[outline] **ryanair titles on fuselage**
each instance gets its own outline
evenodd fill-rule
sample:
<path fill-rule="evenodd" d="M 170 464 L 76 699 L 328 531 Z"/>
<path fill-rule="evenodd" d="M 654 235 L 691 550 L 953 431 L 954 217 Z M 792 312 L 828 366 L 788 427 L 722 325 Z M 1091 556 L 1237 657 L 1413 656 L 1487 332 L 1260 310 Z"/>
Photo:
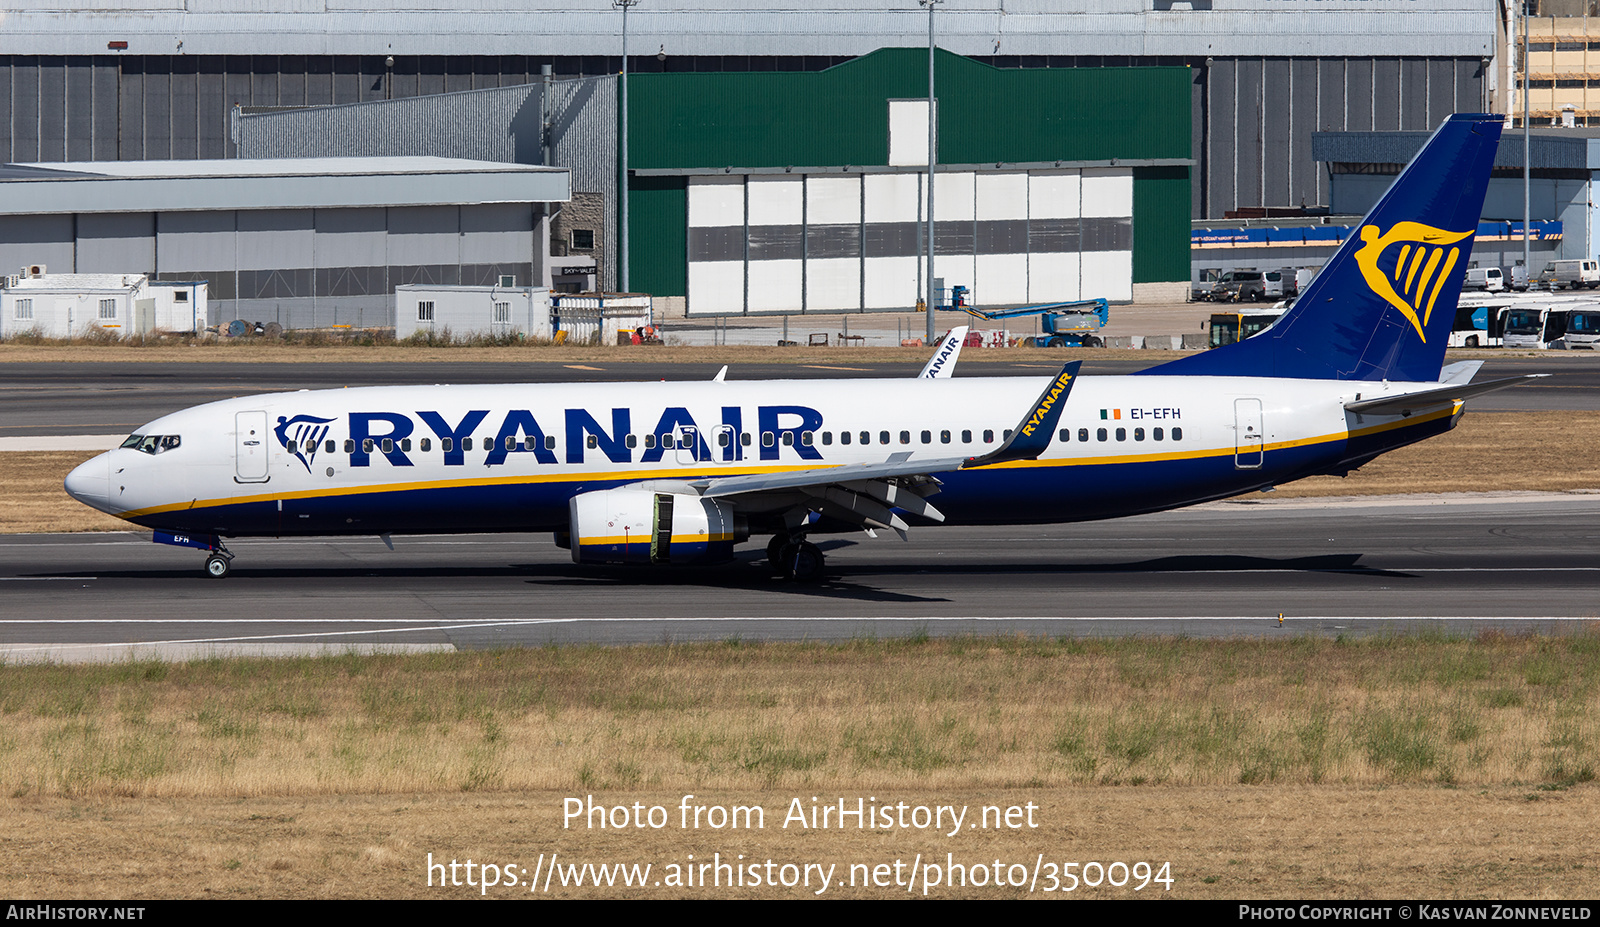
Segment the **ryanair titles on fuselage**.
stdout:
<path fill-rule="evenodd" d="M 558 464 L 557 450 L 561 450 L 567 464 L 584 464 L 587 450 L 595 450 L 614 463 L 641 462 L 659 462 L 675 445 L 653 439 L 638 447 L 633 428 L 633 409 L 613 408 L 604 424 L 589 409 L 569 408 L 557 413 L 541 413 L 543 421 L 529 409 L 513 409 L 501 415 L 490 436 L 491 409 L 480 409 L 449 415 L 433 410 L 419 410 L 412 415 L 383 411 L 349 411 L 347 453 L 350 467 L 370 467 L 375 455 L 398 467 L 415 466 L 403 442 L 415 436 L 438 439 L 445 466 L 464 466 L 475 436 L 483 436 L 484 466 L 503 465 L 511 454 L 530 453 L 539 464 Z M 755 420 L 759 437 L 746 445 L 737 437 L 744 432 L 744 407 L 722 405 L 720 420 L 708 434 L 729 436 L 714 449 L 707 433 L 685 407 L 666 407 L 646 434 L 674 437 L 692 445 L 693 458 L 698 461 L 779 460 L 782 449 L 789 448 L 803 460 L 821 460 L 823 455 L 808 436 L 820 430 L 824 417 L 816 409 L 798 405 L 757 406 Z M 274 431 L 281 448 L 293 453 L 310 472 L 320 442 L 333 420 L 304 415 L 279 416 Z M 556 433 L 547 429 L 552 418 L 559 420 L 565 439 L 564 448 L 557 447 Z M 315 426 L 308 438 L 297 440 L 295 435 L 306 434 L 308 425 Z"/>

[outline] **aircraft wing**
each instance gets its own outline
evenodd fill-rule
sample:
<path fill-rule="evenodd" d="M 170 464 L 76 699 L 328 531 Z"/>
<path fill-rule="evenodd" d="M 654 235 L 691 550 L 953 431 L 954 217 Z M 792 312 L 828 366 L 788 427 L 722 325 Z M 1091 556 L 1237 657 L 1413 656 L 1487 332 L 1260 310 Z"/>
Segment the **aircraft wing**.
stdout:
<path fill-rule="evenodd" d="M 1362 414 L 1397 414 L 1408 416 L 1417 411 L 1433 408 L 1457 401 L 1523 384 L 1531 380 L 1548 377 L 1550 374 L 1532 374 L 1493 380 L 1475 384 L 1452 382 L 1442 386 L 1401 395 L 1361 399 L 1359 393 L 1356 400 L 1345 403 L 1346 411 Z"/>
<path fill-rule="evenodd" d="M 813 511 L 867 528 L 890 528 L 905 537 L 908 526 L 893 510 L 898 509 L 942 522 L 945 516 L 925 499 L 941 486 L 934 474 L 1038 457 L 1047 448 L 1081 362 L 1066 363 L 998 449 L 977 457 L 913 457 L 914 452 L 897 452 L 882 462 L 845 465 L 772 474 L 751 474 L 689 481 L 703 497 L 735 499 L 753 509 L 783 509 L 792 529 L 804 523 Z"/>

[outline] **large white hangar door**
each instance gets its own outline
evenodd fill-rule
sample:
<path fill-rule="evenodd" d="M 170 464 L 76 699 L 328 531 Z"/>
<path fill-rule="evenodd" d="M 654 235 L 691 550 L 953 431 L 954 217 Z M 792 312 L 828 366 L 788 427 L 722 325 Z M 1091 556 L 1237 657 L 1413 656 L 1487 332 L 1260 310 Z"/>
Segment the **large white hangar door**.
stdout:
<path fill-rule="evenodd" d="M 877 172 L 860 174 L 691 176 L 688 188 L 688 307 L 691 314 L 811 312 L 912 308 L 924 290 L 927 179 L 924 173 Z M 991 307 L 1098 297 L 1125 301 L 1132 296 L 1132 171 L 1124 167 L 1023 171 L 948 171 L 936 175 L 936 274 L 948 286 L 965 285 L 979 305 Z"/>
<path fill-rule="evenodd" d="M 687 302 L 691 312 L 708 314 L 741 313 L 745 307 L 745 178 L 741 175 L 691 178 L 688 188 L 688 249 Z"/>

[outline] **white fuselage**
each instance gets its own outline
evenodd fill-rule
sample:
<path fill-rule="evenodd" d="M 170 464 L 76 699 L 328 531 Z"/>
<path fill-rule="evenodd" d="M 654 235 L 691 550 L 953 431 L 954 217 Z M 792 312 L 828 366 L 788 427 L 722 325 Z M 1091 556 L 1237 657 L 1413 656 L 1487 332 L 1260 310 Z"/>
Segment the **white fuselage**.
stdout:
<path fill-rule="evenodd" d="M 911 460 L 980 456 L 998 446 L 1049 380 L 1028 377 L 383 387 L 270 394 L 212 403 L 163 416 L 139 431 L 140 436 L 179 439 L 151 453 L 130 446 L 111 451 L 73 471 L 66 488 L 79 500 L 148 527 L 225 536 L 442 532 L 561 529 L 568 518 L 568 501 L 578 493 L 638 482 L 819 469 L 883 461 L 908 452 Z M 930 497 L 951 523 L 1043 523 L 1111 517 L 1192 504 L 1338 468 L 1451 427 L 1459 406 L 1408 418 L 1347 414 L 1343 403 L 1437 385 L 1256 378 L 1121 376 L 1080 378 L 1066 403 L 1049 448 L 1037 459 L 937 474 L 942 491 Z"/>

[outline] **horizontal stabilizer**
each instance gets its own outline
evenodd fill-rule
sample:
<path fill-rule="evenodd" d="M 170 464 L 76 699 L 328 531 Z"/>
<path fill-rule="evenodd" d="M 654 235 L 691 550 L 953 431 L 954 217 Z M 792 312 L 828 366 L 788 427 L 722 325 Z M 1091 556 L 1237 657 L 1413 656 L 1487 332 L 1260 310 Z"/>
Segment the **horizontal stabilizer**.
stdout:
<path fill-rule="evenodd" d="M 1346 411 L 1361 414 L 1401 415 L 1408 416 L 1420 410 L 1432 408 L 1526 383 L 1531 380 L 1551 376 L 1547 374 L 1531 374 L 1515 377 L 1498 379 L 1475 384 L 1457 383 L 1397 396 L 1354 400 L 1345 404 Z"/>

